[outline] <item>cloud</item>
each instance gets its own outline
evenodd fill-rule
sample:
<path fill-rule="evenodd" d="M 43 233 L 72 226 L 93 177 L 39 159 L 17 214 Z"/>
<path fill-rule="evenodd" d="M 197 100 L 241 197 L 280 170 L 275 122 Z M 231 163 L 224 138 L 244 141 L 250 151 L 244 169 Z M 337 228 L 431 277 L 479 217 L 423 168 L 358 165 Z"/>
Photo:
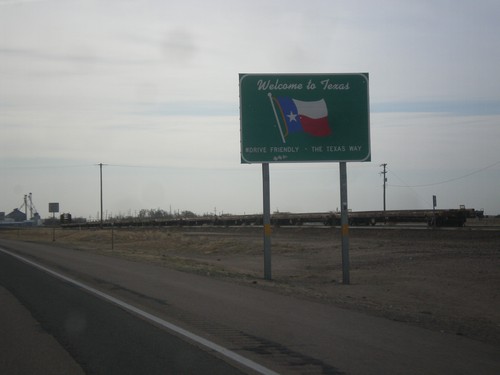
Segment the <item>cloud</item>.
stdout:
<path fill-rule="evenodd" d="M 204 117 L 221 116 L 237 116 L 239 111 L 238 104 L 234 102 L 226 102 L 205 100 L 205 101 L 195 100 L 191 101 L 149 102 L 139 102 L 136 115 L 140 114 L 148 116 L 200 116 Z"/>
<path fill-rule="evenodd" d="M 0 0 L 0 6 L 5 5 L 14 5 L 28 3 L 33 3 L 48 2 L 53 0 Z"/>
<path fill-rule="evenodd" d="M 190 64 L 195 60 L 198 50 L 194 36 L 188 29 L 182 28 L 176 28 L 178 29 L 171 30 L 167 32 L 162 43 L 163 52 L 165 57 L 168 62 L 178 65 Z"/>
<path fill-rule="evenodd" d="M 391 113 L 405 112 L 416 113 L 420 112 L 431 113 L 446 113 L 456 115 L 474 116 L 491 115 L 500 115 L 500 101 L 494 100 L 473 100 L 466 101 L 425 101 L 407 102 L 403 101 L 371 103 L 371 111 L 377 113 Z"/>

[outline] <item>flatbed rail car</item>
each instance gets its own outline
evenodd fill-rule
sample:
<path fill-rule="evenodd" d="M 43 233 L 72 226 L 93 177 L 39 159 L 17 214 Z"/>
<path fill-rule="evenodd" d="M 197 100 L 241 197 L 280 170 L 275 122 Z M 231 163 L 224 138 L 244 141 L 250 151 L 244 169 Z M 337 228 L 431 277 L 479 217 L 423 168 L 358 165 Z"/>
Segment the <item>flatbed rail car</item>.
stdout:
<path fill-rule="evenodd" d="M 468 218 L 483 217 L 483 211 L 477 211 L 473 209 L 462 209 L 432 210 L 401 210 L 379 211 L 366 211 L 348 212 L 349 225 L 355 226 L 385 224 L 412 223 L 424 223 L 430 226 L 447 227 L 462 227 Z M 262 225 L 263 221 L 262 213 L 251 215 L 227 215 L 184 218 L 135 219 L 108 221 L 101 223 L 97 221 L 84 223 L 61 223 L 62 228 L 87 227 L 132 227 L 155 226 L 159 227 L 180 226 L 231 226 Z M 275 213 L 271 215 L 271 225 L 276 226 L 294 226 L 306 224 L 315 224 L 329 226 L 339 226 L 341 222 L 341 214 L 337 212 L 303 213 L 284 213 Z"/>
<path fill-rule="evenodd" d="M 477 211 L 474 209 L 466 209 L 461 209 L 420 210 L 401 210 L 375 211 L 353 212 L 349 214 L 349 225 L 375 225 L 378 223 L 392 224 L 405 223 L 425 223 L 430 226 L 447 227 L 463 227 L 468 218 L 483 217 L 483 211 Z"/>
<path fill-rule="evenodd" d="M 473 209 L 448 209 L 446 210 L 401 210 L 379 211 L 365 211 L 349 212 L 348 217 L 349 225 L 355 226 L 383 224 L 414 223 L 424 223 L 430 226 L 449 227 L 459 227 L 463 226 L 468 218 L 474 218 L 483 216 L 483 211 L 477 211 Z M 330 226 L 339 226 L 341 222 L 341 214 L 338 212 L 329 212 L 325 213 L 304 213 L 300 214 L 288 213 L 276 213 L 271 216 L 271 224 L 276 225 L 292 225 L 313 224 L 315 223 Z"/>

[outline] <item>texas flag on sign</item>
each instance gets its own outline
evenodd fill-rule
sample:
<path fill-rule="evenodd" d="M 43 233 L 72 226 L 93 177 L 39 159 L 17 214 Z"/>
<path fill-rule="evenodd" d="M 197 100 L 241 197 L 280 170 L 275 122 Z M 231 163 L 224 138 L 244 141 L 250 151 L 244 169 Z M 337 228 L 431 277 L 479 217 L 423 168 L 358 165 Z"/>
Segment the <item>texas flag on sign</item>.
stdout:
<path fill-rule="evenodd" d="M 303 101 L 287 97 L 278 97 L 273 100 L 277 105 L 277 111 L 282 118 L 285 129 L 283 136 L 285 137 L 289 134 L 304 132 L 313 136 L 322 137 L 327 136 L 331 134 L 331 130 L 328 123 L 328 110 L 324 99 L 313 101 Z"/>

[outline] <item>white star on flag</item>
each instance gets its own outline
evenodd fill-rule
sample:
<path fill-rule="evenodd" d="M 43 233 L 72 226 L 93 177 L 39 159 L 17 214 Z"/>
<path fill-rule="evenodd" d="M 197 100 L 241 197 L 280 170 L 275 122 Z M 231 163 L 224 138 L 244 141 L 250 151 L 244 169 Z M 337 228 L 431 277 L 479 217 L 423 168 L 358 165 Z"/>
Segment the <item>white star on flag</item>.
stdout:
<path fill-rule="evenodd" d="M 290 122 L 295 121 L 296 121 L 297 114 L 293 113 L 293 111 L 291 111 L 289 115 L 286 116 L 288 117 Z"/>

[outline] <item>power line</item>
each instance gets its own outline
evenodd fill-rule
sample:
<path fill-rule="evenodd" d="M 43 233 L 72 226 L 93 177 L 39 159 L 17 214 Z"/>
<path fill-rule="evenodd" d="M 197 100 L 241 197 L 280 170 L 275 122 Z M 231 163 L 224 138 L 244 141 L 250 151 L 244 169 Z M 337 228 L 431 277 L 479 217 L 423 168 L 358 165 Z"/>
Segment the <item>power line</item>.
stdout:
<path fill-rule="evenodd" d="M 426 200 L 422 198 L 418 192 L 411 186 L 407 185 L 406 181 L 405 181 L 399 176 L 391 170 L 389 170 L 390 173 L 405 185 L 399 187 L 406 187 L 410 188 L 413 193 L 420 202 L 425 207 L 427 204 Z M 392 186 L 394 185 L 390 185 L 388 186 Z M 394 186 L 399 186 L 397 185 L 396 185 Z"/>
<path fill-rule="evenodd" d="M 24 166 L 20 165 L 12 166 L 0 166 L 0 169 L 6 170 L 9 169 L 53 169 L 74 168 L 89 167 L 93 165 L 91 164 L 81 164 L 77 165 L 49 165 L 29 166 Z"/>
<path fill-rule="evenodd" d="M 500 161 L 497 161 L 497 162 L 472 172 L 465 175 L 438 182 L 428 184 L 410 185 L 390 185 L 391 187 L 412 188 L 427 187 L 439 185 L 455 181 L 469 177 L 476 174 L 500 164 Z"/>

